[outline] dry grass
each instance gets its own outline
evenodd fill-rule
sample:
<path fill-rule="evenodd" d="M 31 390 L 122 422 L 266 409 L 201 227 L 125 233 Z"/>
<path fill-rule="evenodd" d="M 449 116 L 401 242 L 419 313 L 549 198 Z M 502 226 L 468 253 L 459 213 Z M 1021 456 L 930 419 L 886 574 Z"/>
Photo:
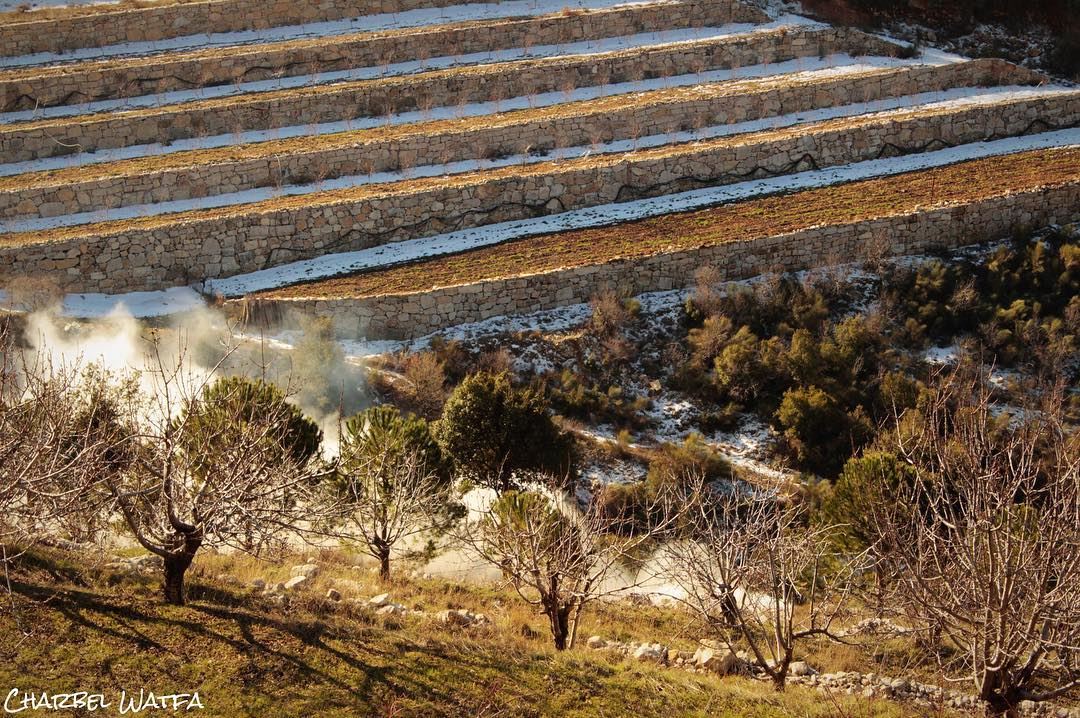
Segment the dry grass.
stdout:
<path fill-rule="evenodd" d="M 359 297 L 420 292 L 434 288 L 551 271 L 565 267 L 584 266 L 794 232 L 816 226 L 844 224 L 936 207 L 967 203 L 986 198 L 1080 181 L 1080 148 L 1067 148 L 1029 152 L 972 161 L 908 174 L 735 203 L 726 206 L 606 227 L 539 236 L 384 270 L 274 290 L 258 296 L 278 299 Z"/>
<path fill-rule="evenodd" d="M 507 592 L 495 587 L 436 581 L 400 581 L 389 587 L 394 600 L 432 613 L 449 606 L 487 612 L 494 624 L 480 629 L 449 629 L 423 614 L 387 621 L 348 601 L 337 603 L 321 598 L 319 593 L 341 570 L 356 578 L 365 596 L 385 590 L 367 571 L 352 571 L 353 558 L 340 552 L 326 551 L 274 566 L 253 564 L 247 559 L 206 554 L 197 559 L 187 607 L 161 605 L 156 576 L 123 577 L 81 568 L 73 556 L 58 553 L 36 554 L 15 568 L 13 579 L 15 613 L 0 613 L 0 683 L 32 691 L 89 688 L 111 692 L 143 686 L 161 691 L 199 690 L 210 716 L 486 715 L 545 716 L 656 715 L 739 717 L 913 716 L 933 713 L 882 700 L 833 698 L 796 686 L 777 694 L 768 685 L 743 678 L 723 678 L 628 661 L 611 653 L 580 648 L 558 654 L 551 649 L 541 618 Z M 683 611 L 613 604 L 599 607 L 586 630 L 631 640 L 659 640 L 687 650 L 694 646 Z M 316 586 L 297 597 L 287 610 L 272 607 L 247 589 L 214 577 L 224 572 L 233 578 L 269 577 L 306 558 L 315 558 L 323 569 Z M 20 640 L 19 628 L 32 631 Z"/>

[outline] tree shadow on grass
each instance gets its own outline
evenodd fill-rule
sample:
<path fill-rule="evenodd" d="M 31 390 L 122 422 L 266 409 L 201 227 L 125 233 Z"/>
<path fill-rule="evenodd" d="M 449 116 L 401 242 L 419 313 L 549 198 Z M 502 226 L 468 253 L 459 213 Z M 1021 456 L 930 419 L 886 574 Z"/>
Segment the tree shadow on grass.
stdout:
<path fill-rule="evenodd" d="M 260 666 L 260 672 L 276 664 L 277 670 L 270 671 L 276 688 L 282 667 L 289 667 L 305 685 L 318 684 L 335 689 L 355 701 L 365 704 L 390 696 L 411 694 L 442 705 L 456 701 L 454 686 L 440 679 L 438 670 L 394 670 L 405 652 L 422 654 L 418 660 L 426 664 L 452 660 L 456 669 L 468 671 L 493 667 L 482 656 L 454 651 L 452 656 L 438 645 L 420 645 L 403 638 L 385 637 L 377 643 L 363 640 L 365 632 L 385 630 L 352 626 L 344 629 L 312 614 L 274 616 L 259 611 L 258 599 L 203 586 L 196 593 L 202 598 L 183 607 L 166 606 L 157 599 L 134 597 L 130 593 L 104 594 L 78 587 L 49 585 L 12 579 L 11 591 L 33 603 L 38 611 L 53 611 L 72 623 L 96 634 L 109 637 L 115 643 L 100 670 L 111 675 L 114 658 L 129 651 L 156 651 L 183 655 L 201 640 L 216 643 Z M 327 644 L 327 634 L 356 642 L 354 653 Z M 335 664 L 349 669 L 338 676 L 332 670 Z"/>

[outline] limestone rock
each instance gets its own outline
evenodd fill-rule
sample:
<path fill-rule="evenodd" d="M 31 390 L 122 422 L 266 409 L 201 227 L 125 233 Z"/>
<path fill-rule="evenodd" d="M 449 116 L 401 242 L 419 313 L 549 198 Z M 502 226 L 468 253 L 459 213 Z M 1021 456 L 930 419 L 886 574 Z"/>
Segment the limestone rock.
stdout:
<path fill-rule="evenodd" d="M 707 646 L 700 646 L 695 653 L 692 660 L 699 668 L 724 676 L 739 672 L 741 662 L 735 654 L 727 650 L 718 649 Z"/>
<path fill-rule="evenodd" d="M 643 643 L 634 650 L 632 657 L 636 660 L 643 662 L 650 662 L 660 664 L 665 662 L 667 655 L 667 648 L 658 643 L 649 644 Z"/>
<path fill-rule="evenodd" d="M 308 578 L 313 578 L 319 573 L 319 566 L 313 563 L 304 564 L 295 566 L 291 569 L 290 575 L 294 577 L 301 576 Z"/>
<path fill-rule="evenodd" d="M 407 609 L 402 605 L 394 603 L 388 603 L 383 605 L 376 611 L 376 615 L 385 616 L 403 615 L 407 613 Z"/>
<path fill-rule="evenodd" d="M 299 588 L 309 580 L 307 576 L 302 575 L 298 575 L 291 578 L 283 584 L 285 591 L 293 591 Z"/>

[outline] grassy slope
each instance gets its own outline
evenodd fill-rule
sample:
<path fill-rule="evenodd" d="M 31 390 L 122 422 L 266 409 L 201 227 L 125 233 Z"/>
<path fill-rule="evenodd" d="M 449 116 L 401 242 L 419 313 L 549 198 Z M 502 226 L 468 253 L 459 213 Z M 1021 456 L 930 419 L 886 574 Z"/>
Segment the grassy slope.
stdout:
<path fill-rule="evenodd" d="M 226 716 L 485 715 L 546 716 L 686 715 L 735 716 L 908 716 L 916 714 L 910 706 L 846 697 L 840 702 L 796 686 L 779 695 L 765 684 L 742 678 L 720 678 L 637 663 L 583 648 L 556 655 L 542 636 L 526 640 L 497 614 L 494 628 L 458 634 L 419 618 L 405 618 L 400 625 L 387 624 L 367 612 L 315 598 L 300 600 L 290 610 L 272 609 L 239 588 L 228 589 L 204 578 L 194 584 L 188 607 L 165 606 L 157 599 L 157 578 L 117 581 L 89 572 L 81 574 L 51 559 L 13 574 L 18 619 L 9 611 L 0 612 L 0 686 L 53 691 L 91 689 L 113 696 L 120 690 L 144 687 L 162 692 L 198 690 L 207 709 L 202 715 Z M 462 588 L 444 584 L 442 589 L 422 594 L 432 612 L 444 605 L 467 605 L 478 598 Z M 20 626 L 33 628 L 29 638 L 20 639 Z M 394 587 L 409 595 L 418 588 Z M 543 628 L 533 616 L 533 628 Z"/>
<path fill-rule="evenodd" d="M 708 209 L 660 217 L 608 227 L 543 235 L 387 269 L 268 291 L 260 295 L 270 298 L 321 298 L 374 296 L 382 294 L 418 292 L 440 287 L 556 270 L 565 267 L 601 264 L 620 258 L 638 258 L 660 253 L 783 234 L 821 225 L 844 224 L 953 204 L 1080 180 L 1080 148 L 1065 148 L 1021 153 L 966 162 L 931 170 L 734 203 Z"/>

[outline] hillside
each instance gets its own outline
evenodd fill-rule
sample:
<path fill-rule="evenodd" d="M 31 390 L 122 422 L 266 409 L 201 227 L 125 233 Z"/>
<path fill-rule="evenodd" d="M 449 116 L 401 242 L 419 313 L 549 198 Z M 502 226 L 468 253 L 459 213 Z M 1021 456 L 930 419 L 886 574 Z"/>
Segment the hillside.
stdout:
<path fill-rule="evenodd" d="M 844 694 L 840 689 L 824 694 L 797 684 L 778 694 L 766 683 L 738 676 L 722 677 L 644 662 L 586 647 L 560 654 L 547 647 L 537 617 L 519 609 L 505 592 L 436 581 L 402 581 L 388 587 L 394 599 L 424 610 L 404 617 L 380 616 L 367 604 L 368 592 L 384 591 L 367 570 L 353 572 L 341 557 L 323 556 L 320 586 L 304 591 L 284 610 L 237 582 L 210 578 L 223 566 L 248 576 L 261 568 L 210 558 L 200 566 L 188 607 L 162 606 L 153 575 L 129 575 L 99 568 L 80 568 L 87 558 L 46 551 L 18 563 L 12 576 L 16 612 L 3 612 L 0 683 L 27 691 L 98 690 L 114 698 L 120 691 L 199 692 L 207 716 L 373 715 L 400 716 L 514 715 L 527 716 L 677 715 L 696 716 L 891 716 L 940 715 L 937 710 Z M 600 612 L 586 629 L 625 640 L 661 638 L 693 653 L 694 641 L 678 611 L 617 604 Z M 486 611 L 494 623 L 465 629 L 440 624 L 433 616 L 448 606 Z M 339 603 L 323 598 L 327 586 L 344 584 L 347 598 Z M 843 665 L 854 660 L 841 654 L 831 659 Z M 532 626 L 533 637 L 523 637 L 524 626 Z M 263 575 L 281 568 L 265 566 Z"/>

